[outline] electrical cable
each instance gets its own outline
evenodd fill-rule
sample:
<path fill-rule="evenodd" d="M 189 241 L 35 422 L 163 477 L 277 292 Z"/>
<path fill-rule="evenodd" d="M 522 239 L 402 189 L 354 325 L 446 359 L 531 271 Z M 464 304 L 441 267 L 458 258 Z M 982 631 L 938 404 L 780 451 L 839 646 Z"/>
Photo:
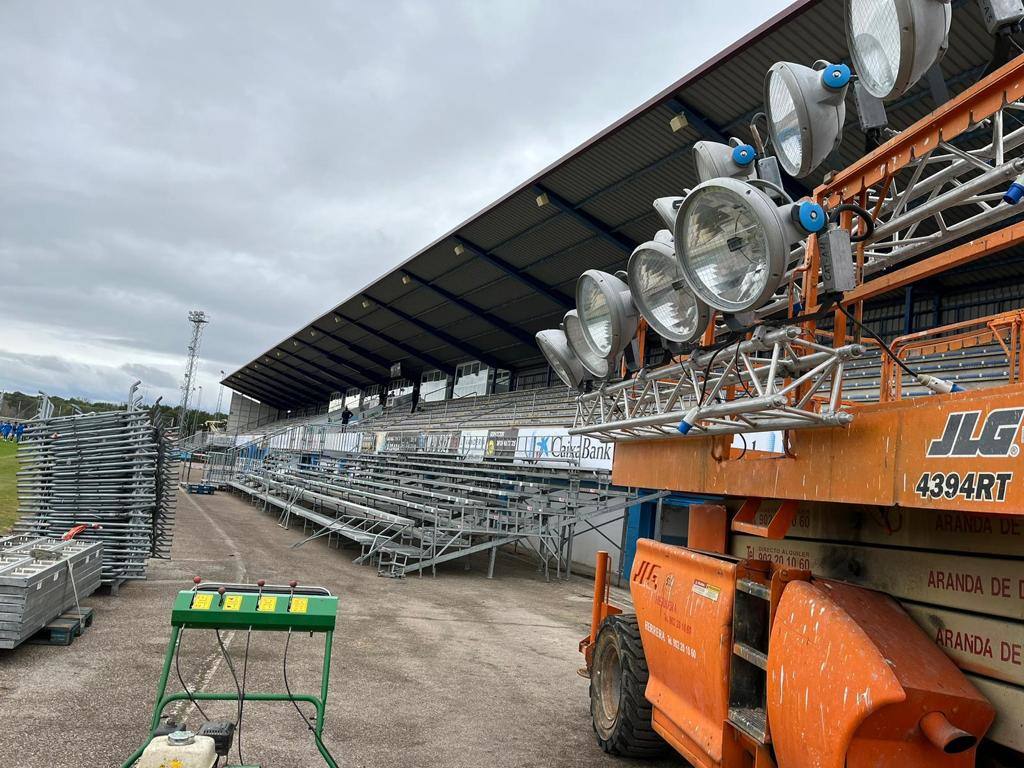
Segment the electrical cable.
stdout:
<path fill-rule="evenodd" d="M 236 727 L 236 743 L 240 765 L 244 763 L 241 750 L 242 736 L 242 725 L 247 677 L 248 658 L 252 631 L 251 625 L 247 633 L 243 662 L 243 666 L 241 692 L 238 714 L 238 723 Z"/>
<path fill-rule="evenodd" d="M 837 304 L 838 309 L 853 323 L 864 333 L 876 341 L 880 346 L 904 372 L 917 379 L 918 374 L 909 367 L 904 361 L 900 359 L 886 342 L 874 331 L 865 325 L 844 307 L 840 304 Z"/>
<path fill-rule="evenodd" d="M 209 722 L 209 718 L 189 689 L 181 673 L 179 661 L 182 640 L 186 629 L 183 626 L 178 637 L 175 653 L 175 668 L 178 679 L 189 701 L 199 712 L 206 722 Z"/>
<path fill-rule="evenodd" d="M 795 202 L 793 197 L 781 186 L 765 179 L 753 178 L 755 179 L 748 179 L 747 183 L 753 186 L 759 186 L 775 192 L 780 195 L 785 203 L 792 204 Z"/>
<path fill-rule="evenodd" d="M 289 699 L 304 722 L 313 735 L 314 740 L 320 750 L 330 757 L 331 760 L 337 763 L 337 761 L 326 747 L 316 729 L 300 708 L 291 691 L 287 673 L 287 665 L 292 629 L 289 627 L 286 638 L 286 642 L 283 657 L 283 669 L 282 667 L 284 685 Z"/>
<path fill-rule="evenodd" d="M 875 228 L 875 221 L 870 212 L 859 205 L 851 203 L 847 203 L 837 206 L 829 212 L 830 221 L 833 223 L 838 223 L 840 214 L 844 212 L 852 212 L 865 223 L 865 231 L 858 235 L 851 235 L 850 239 L 851 243 L 857 243 L 865 241 L 873 235 Z"/>
<path fill-rule="evenodd" d="M 220 634 L 220 630 L 216 628 L 215 633 L 220 650 L 234 681 L 238 695 L 238 703 L 235 727 L 236 727 L 236 732 L 240 730 L 241 724 L 242 706 L 243 698 L 242 689 L 232 660 L 224 644 Z M 240 752 L 239 754 L 239 761 L 244 764 Z"/>

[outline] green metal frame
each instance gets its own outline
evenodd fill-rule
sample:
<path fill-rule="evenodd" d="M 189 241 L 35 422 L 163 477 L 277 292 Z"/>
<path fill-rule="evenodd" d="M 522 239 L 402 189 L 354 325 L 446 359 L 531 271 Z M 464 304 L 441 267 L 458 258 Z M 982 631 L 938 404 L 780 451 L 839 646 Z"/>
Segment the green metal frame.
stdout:
<path fill-rule="evenodd" d="M 292 613 L 290 599 L 277 600 L 274 607 L 257 610 L 259 594 L 241 593 L 241 606 L 234 610 L 223 610 L 224 598 L 239 594 L 231 591 L 222 596 L 213 594 L 213 603 L 209 608 L 199 609 L 192 607 L 197 594 L 211 594 L 207 591 L 185 590 L 177 595 L 172 612 L 172 631 L 165 655 L 147 739 L 120 768 L 133 768 L 156 733 L 163 712 L 169 704 L 179 701 L 239 701 L 238 693 L 204 692 L 200 691 L 167 693 L 167 684 L 181 634 L 184 628 L 213 630 L 220 629 L 251 629 L 257 631 L 284 631 L 323 632 L 325 636 L 324 655 L 319 696 L 303 694 L 244 692 L 244 702 L 305 702 L 315 706 L 316 716 L 314 732 L 317 747 L 327 767 L 339 768 L 322 741 L 335 622 L 337 597 L 329 596 L 294 594 L 308 600 L 305 612 Z M 287 594 L 276 592 L 277 597 L 290 598 Z"/>

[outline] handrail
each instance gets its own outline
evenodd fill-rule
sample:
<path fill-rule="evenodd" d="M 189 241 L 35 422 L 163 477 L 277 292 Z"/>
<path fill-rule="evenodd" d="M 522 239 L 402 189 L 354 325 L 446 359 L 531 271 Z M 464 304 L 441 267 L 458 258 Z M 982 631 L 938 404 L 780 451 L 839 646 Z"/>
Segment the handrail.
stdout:
<path fill-rule="evenodd" d="M 975 319 L 963 321 L 898 337 L 890 345 L 897 358 L 905 362 L 914 355 L 921 356 L 995 343 L 1001 346 L 1008 359 L 1008 383 L 1014 383 L 1024 380 L 1024 350 L 1021 345 L 1024 340 L 1024 310 L 1015 310 Z M 880 394 L 880 401 L 887 402 L 900 399 L 903 387 L 902 382 L 903 369 L 887 354 L 883 360 Z"/>

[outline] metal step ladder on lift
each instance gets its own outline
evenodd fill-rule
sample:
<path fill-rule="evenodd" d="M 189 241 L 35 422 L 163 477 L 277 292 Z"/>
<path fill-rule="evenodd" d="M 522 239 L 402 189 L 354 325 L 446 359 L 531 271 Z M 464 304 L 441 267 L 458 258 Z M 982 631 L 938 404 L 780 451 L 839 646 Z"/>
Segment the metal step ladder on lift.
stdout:
<path fill-rule="evenodd" d="M 749 577 L 768 575 L 749 571 L 737 578 L 732 631 L 732 653 L 729 689 L 728 721 L 761 745 L 767 745 L 770 741 L 767 719 L 767 675 L 771 612 L 771 585 Z M 762 505 L 762 499 L 748 497 L 732 521 L 731 530 L 735 533 L 744 533 L 771 539 L 782 539 L 788 530 L 797 511 L 797 503 L 784 500 L 764 526 L 756 522 Z"/>

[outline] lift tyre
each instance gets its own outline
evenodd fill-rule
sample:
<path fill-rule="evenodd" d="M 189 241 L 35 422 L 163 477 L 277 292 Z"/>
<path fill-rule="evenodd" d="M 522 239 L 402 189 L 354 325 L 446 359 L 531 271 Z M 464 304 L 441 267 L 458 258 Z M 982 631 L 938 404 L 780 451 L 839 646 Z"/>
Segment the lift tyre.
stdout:
<path fill-rule="evenodd" d="M 652 708 L 644 695 L 648 680 L 648 668 L 641 640 L 637 618 L 633 615 L 618 615 L 607 618 L 601 626 L 594 649 L 590 688 L 591 710 L 593 725 L 600 746 L 606 753 L 626 757 L 656 757 L 666 753 L 667 745 L 652 728 Z"/>

